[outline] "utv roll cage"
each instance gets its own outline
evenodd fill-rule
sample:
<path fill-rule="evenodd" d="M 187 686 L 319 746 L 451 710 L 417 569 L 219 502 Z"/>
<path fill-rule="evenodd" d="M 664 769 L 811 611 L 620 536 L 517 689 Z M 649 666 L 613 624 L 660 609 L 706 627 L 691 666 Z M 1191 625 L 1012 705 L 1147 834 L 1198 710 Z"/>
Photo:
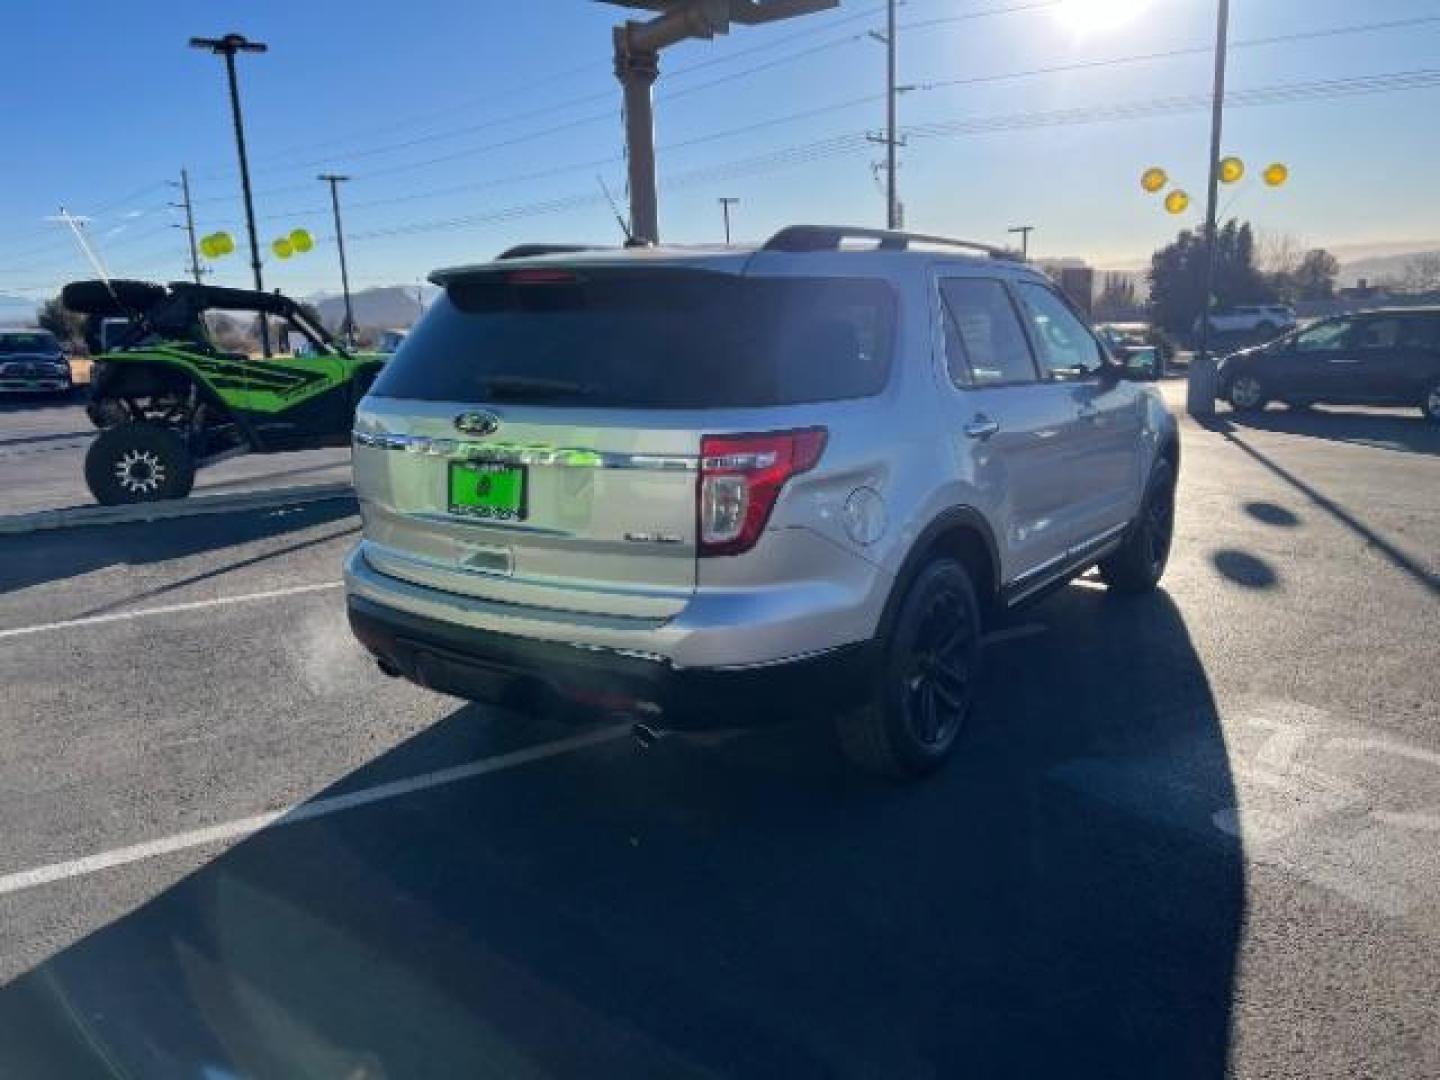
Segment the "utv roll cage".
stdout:
<path fill-rule="evenodd" d="M 88 280 L 67 284 L 62 291 L 62 304 L 71 311 L 101 317 L 119 317 L 129 319 L 132 327 L 117 341 L 116 349 L 125 349 L 152 336 L 194 338 L 203 313 L 210 311 L 258 312 L 287 320 L 316 345 L 329 352 L 346 354 L 346 350 L 320 325 L 312 320 L 298 302 L 279 293 L 179 282 L 163 285 L 152 282 L 125 280 Z"/>

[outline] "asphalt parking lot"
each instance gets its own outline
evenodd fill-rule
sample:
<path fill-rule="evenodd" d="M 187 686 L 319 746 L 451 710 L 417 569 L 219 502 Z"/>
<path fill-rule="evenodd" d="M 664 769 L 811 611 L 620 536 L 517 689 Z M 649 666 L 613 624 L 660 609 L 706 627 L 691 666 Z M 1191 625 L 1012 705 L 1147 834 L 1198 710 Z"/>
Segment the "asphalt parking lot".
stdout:
<path fill-rule="evenodd" d="M 1186 420 L 1176 550 L 1161 593 L 1124 601 L 1083 580 L 994 630 L 982 700 L 960 756 L 930 782 L 901 789 L 854 776 L 814 722 L 703 746 L 671 740 L 641 751 L 621 728 L 571 729 L 463 704 L 383 677 L 360 654 L 345 625 L 337 565 L 359 531 L 351 501 L 0 539 L 0 1076 L 548 1076 L 1137 1077 L 1440 1076 L 1440 695 L 1440 432 L 1406 412 L 1275 411 L 1241 421 L 1224 412 L 1206 429 Z"/>
<path fill-rule="evenodd" d="M 85 414 L 81 395 L 35 398 L 0 396 L 0 515 L 12 515 L 94 504 L 84 481 L 84 458 L 96 431 Z M 247 492 L 274 487 L 343 482 L 349 481 L 349 448 L 331 448 L 283 454 L 243 456 L 198 472 L 194 492 L 199 495 Z"/>

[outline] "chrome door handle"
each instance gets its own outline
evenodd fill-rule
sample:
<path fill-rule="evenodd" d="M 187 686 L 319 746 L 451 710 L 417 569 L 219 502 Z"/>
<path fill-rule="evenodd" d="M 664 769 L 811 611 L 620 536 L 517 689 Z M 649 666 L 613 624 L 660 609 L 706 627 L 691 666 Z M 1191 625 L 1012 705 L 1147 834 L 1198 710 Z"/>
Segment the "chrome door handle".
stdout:
<path fill-rule="evenodd" d="M 967 437 L 981 439 L 985 439 L 997 433 L 1000 429 L 999 422 L 980 413 L 972 421 L 965 425 L 964 432 Z"/>

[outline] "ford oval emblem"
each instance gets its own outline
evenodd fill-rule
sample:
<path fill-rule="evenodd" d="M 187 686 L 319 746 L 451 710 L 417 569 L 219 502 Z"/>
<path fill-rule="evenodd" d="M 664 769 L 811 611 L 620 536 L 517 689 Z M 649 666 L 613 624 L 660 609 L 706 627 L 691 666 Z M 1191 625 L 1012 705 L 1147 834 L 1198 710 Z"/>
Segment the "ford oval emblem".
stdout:
<path fill-rule="evenodd" d="M 500 428 L 500 418 L 493 413 L 486 411 L 472 411 L 460 414 L 455 418 L 454 425 L 460 431 L 466 434 L 483 436 L 493 434 Z"/>

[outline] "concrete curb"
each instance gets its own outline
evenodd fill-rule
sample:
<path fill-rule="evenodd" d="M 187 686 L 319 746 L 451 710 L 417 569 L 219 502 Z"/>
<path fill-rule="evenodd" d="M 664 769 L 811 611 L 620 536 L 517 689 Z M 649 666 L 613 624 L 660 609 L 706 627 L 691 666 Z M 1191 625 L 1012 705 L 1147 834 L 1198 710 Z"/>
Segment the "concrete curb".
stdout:
<path fill-rule="evenodd" d="M 154 503 L 119 506 L 83 506 L 0 517 L 0 535 L 16 535 L 58 529 L 148 522 L 196 517 L 223 513 L 277 508 L 342 498 L 354 498 L 353 486 L 347 482 L 327 483 L 217 495 L 195 497 Z"/>

